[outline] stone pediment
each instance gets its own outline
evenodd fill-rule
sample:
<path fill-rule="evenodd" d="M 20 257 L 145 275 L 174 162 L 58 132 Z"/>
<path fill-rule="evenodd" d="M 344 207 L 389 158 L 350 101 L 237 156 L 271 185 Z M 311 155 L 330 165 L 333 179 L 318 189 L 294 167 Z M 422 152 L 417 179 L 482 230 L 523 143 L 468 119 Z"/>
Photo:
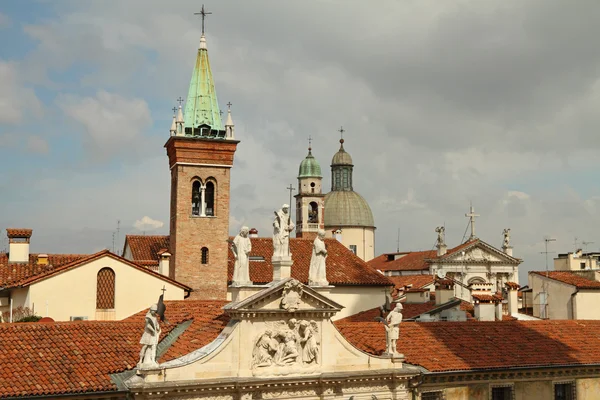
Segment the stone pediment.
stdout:
<path fill-rule="evenodd" d="M 460 262 L 461 263 L 476 263 L 474 264 L 485 263 L 512 264 L 517 265 L 521 263 L 520 259 L 510 256 L 502 251 L 480 240 L 459 251 L 454 252 L 434 261 L 439 264 Z"/>
<path fill-rule="evenodd" d="M 293 278 L 287 278 L 278 282 L 274 282 L 270 286 L 259 292 L 240 301 L 227 304 L 223 309 L 232 316 L 242 317 L 246 316 L 262 314 L 299 315 L 304 314 L 319 315 L 325 318 L 330 317 L 341 310 L 344 307 L 324 296 L 311 287 L 305 285 Z"/>

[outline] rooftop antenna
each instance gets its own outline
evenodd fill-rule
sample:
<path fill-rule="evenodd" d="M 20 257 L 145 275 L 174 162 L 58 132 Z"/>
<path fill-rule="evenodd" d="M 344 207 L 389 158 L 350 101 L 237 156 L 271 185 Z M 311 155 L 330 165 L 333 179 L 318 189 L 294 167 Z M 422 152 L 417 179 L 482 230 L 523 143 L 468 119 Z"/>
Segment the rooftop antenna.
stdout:
<path fill-rule="evenodd" d="M 587 247 L 589 244 L 593 244 L 595 242 L 592 242 L 582 241 L 582 245 L 584 248 L 584 254 L 588 253 L 587 252 Z M 591 254 L 587 254 L 587 256 L 589 263 L 589 268 L 592 269 L 593 269 L 592 262 L 592 258 Z"/>
<path fill-rule="evenodd" d="M 291 183 L 290 184 L 286 189 L 289 190 L 289 200 L 288 221 L 288 225 L 290 221 L 291 223 L 292 207 L 292 193 L 295 188 L 294 189 Z M 288 254 L 290 254 L 290 242 L 288 239 Z"/>
<path fill-rule="evenodd" d="M 114 254 L 115 248 L 115 232 L 112 232 L 112 251 Z"/>
<path fill-rule="evenodd" d="M 400 250 L 399 250 L 400 248 L 400 228 L 398 228 L 397 239 L 397 251 L 399 254 Z"/>
<path fill-rule="evenodd" d="M 117 246 L 119 245 L 120 237 L 120 220 L 117 220 L 116 238 L 116 242 Z"/>
<path fill-rule="evenodd" d="M 574 247 L 576 251 L 578 249 L 579 239 L 576 235 L 574 238 Z"/>
<path fill-rule="evenodd" d="M 546 236 L 545 238 L 544 236 L 545 246 L 545 250 L 544 252 L 540 252 L 540 254 L 545 254 L 546 278 L 549 274 L 548 263 L 548 254 L 552 253 L 556 253 L 553 251 L 549 252 L 548 250 L 548 246 L 549 242 L 552 242 L 557 240 L 548 236 Z"/>

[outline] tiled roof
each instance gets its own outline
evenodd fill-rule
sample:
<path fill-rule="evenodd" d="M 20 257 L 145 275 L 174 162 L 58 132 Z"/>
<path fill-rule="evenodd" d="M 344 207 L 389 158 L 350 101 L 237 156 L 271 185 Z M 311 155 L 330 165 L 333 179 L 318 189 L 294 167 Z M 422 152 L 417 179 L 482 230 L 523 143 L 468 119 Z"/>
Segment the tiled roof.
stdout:
<path fill-rule="evenodd" d="M 32 229 L 14 228 L 8 228 L 6 229 L 7 233 L 8 238 L 28 238 L 32 236 Z"/>
<path fill-rule="evenodd" d="M 531 273 L 546 277 L 546 276 L 551 279 L 577 287 L 579 289 L 596 290 L 600 290 L 600 282 L 587 279 L 575 273 L 566 271 L 531 271 Z"/>
<path fill-rule="evenodd" d="M 23 282 L 34 277 L 41 276 L 51 273 L 60 266 L 88 257 L 90 255 L 74 254 L 48 254 L 48 265 L 39 265 L 37 262 L 38 254 L 30 254 L 29 259 L 29 263 L 8 263 L 9 258 L 7 253 L 0 253 L 0 287 L 11 287 L 18 286 Z"/>
<path fill-rule="evenodd" d="M 4 277 L 3 271 L 6 271 L 6 280 L 2 282 L 2 287 L 8 288 L 20 286 L 26 286 L 66 271 L 77 267 L 105 256 L 111 257 L 134 268 L 163 280 L 167 281 L 186 290 L 191 290 L 191 288 L 168 277 L 152 270 L 141 266 L 112 253 L 108 250 L 104 250 L 90 255 L 79 255 L 75 256 L 73 261 L 68 262 L 57 265 L 53 265 L 52 260 L 52 256 L 49 256 L 49 265 L 39 265 L 25 264 L 8 264 L 4 265 L 0 264 L 0 277 Z M 60 258 L 59 256 L 58 260 L 66 260 L 70 257 Z"/>
<path fill-rule="evenodd" d="M 600 364 L 600 351 L 597 344 L 600 339 L 600 321 L 555 320 L 535 321 L 457 322 L 405 323 L 400 325 L 400 340 L 398 340 L 398 351 L 405 355 L 407 363 L 421 366 L 433 372 L 460 370 L 480 370 L 529 367 L 538 366 Z M 372 322 L 351 323 L 344 319 L 335 323 L 342 334 L 359 349 L 374 354 L 381 354 L 385 348 L 385 331 L 382 323 Z"/>
<path fill-rule="evenodd" d="M 404 276 L 387 276 L 388 279 L 394 283 L 396 289 L 400 290 L 407 286 L 412 285 L 412 288 L 421 288 L 433 284 L 435 279 L 434 275 L 406 275 Z"/>
<path fill-rule="evenodd" d="M 169 243 L 170 239 L 168 235 L 126 235 L 125 246 L 128 244 L 132 255 L 132 259 L 136 262 L 143 261 L 148 262 L 153 261 L 158 265 L 158 252 L 164 249 L 169 249 Z"/>
<path fill-rule="evenodd" d="M 324 239 L 328 250 L 327 265 L 327 279 L 333 285 L 360 285 L 391 286 L 392 282 L 384 276 L 368 267 L 364 261 L 355 255 L 336 239 Z M 273 250 L 271 238 L 251 238 L 252 248 L 250 256 L 265 259 L 260 261 L 256 260 L 250 260 L 250 278 L 254 283 L 261 284 L 271 282 L 273 269 L 271 261 Z M 157 252 L 162 248 L 168 248 L 168 236 L 148 236 L 128 235 L 126 240 L 129 244 L 134 262 L 138 263 L 138 260 L 147 260 L 146 256 L 158 260 Z M 292 277 L 306 284 L 308 280 L 308 273 L 312 251 L 312 240 L 308 239 L 293 238 L 289 241 L 294 263 L 292 267 Z M 234 257 L 230 248 L 228 256 L 228 280 L 231 281 L 233 275 Z"/>
<path fill-rule="evenodd" d="M 506 282 L 505 284 L 509 289 L 513 290 L 517 290 L 521 287 L 520 286 L 518 283 L 514 282 Z"/>
<path fill-rule="evenodd" d="M 229 302 L 226 301 L 188 300 L 180 301 L 165 301 L 166 308 L 165 319 L 171 327 L 188 320 L 192 320 L 192 324 L 185 330 L 169 348 L 159 361 L 164 362 L 180 357 L 204 346 L 216 339 L 219 334 L 229 321 L 230 317 L 223 313 L 222 307 Z M 147 309 L 134 314 L 123 321 L 135 322 L 139 325 L 143 325 L 144 319 L 148 309 Z M 160 326 L 165 326 L 165 322 Z"/>
<path fill-rule="evenodd" d="M 486 294 L 472 294 L 473 299 L 474 299 L 480 302 L 486 303 L 497 302 L 502 300 L 502 298 L 496 295 Z"/>
<path fill-rule="evenodd" d="M 143 331 L 143 325 L 139 323 L 85 321 L 81 322 L 0 324 L 0 336 L 2 340 L 2 350 L 0 356 L 0 398 L 4 397 L 53 395 L 118 390 L 108 374 L 132 368 L 137 363 L 140 349 L 139 340 Z"/>
<path fill-rule="evenodd" d="M 474 239 L 448 250 L 446 254 L 440 257 L 437 257 L 437 250 L 421 251 L 409 252 L 391 253 L 400 257 L 396 260 L 388 261 L 388 254 L 383 254 L 369 261 L 368 265 L 377 270 L 384 271 L 419 271 L 428 269 L 429 267 L 427 260 L 439 258 L 440 259 L 445 259 L 456 253 L 476 244 L 481 240 L 477 239 Z"/>
<path fill-rule="evenodd" d="M 438 307 L 434 299 L 423 303 L 402 303 L 403 307 L 402 313 L 404 320 L 414 318 Z M 373 322 L 375 318 L 381 316 L 379 308 L 374 308 L 372 309 L 366 310 L 339 320 L 340 323 L 353 322 Z M 467 319 L 473 318 L 474 310 L 472 304 L 462 300 L 459 308 L 467 313 Z M 394 305 L 392 304 L 392 310 Z"/>

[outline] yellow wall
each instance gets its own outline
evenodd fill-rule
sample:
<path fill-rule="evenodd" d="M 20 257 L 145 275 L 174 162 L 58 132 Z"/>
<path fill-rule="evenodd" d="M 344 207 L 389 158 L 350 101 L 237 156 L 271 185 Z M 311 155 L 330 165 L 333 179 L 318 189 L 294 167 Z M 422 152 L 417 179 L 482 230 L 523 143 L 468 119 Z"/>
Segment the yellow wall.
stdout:
<path fill-rule="evenodd" d="M 588 291 L 580 290 L 575 296 L 574 300 L 575 312 L 575 319 L 591 319 L 596 320 L 600 319 L 600 308 L 597 306 L 600 301 L 600 291 Z M 600 398 L 600 392 L 599 395 Z"/>
<path fill-rule="evenodd" d="M 576 382 L 577 400 L 594 400 L 600 398 L 600 378 L 592 378 L 588 379 L 578 379 Z"/>
<path fill-rule="evenodd" d="M 454 388 L 449 388 L 445 390 L 446 397 L 444 397 L 448 400 L 470 400 L 469 393 L 469 388 L 467 387 L 458 387 Z"/>
<path fill-rule="evenodd" d="M 553 393 L 553 385 L 551 381 L 528 381 L 524 382 L 515 382 L 514 386 L 515 392 L 515 400 L 541 400 L 552 399 Z"/>
<path fill-rule="evenodd" d="M 348 249 L 350 245 L 357 245 L 357 251 L 356 255 L 365 261 L 369 261 L 375 257 L 375 249 L 374 228 L 350 227 L 341 227 L 342 235 L 342 242 Z M 333 228 L 326 225 L 325 229 L 327 237 L 334 237 L 332 232 Z"/>
<path fill-rule="evenodd" d="M 184 296 L 183 289 L 108 256 L 104 257 L 37 283 L 30 286 L 28 306 L 35 305 L 37 315 L 46 316 L 46 301 L 48 301 L 48 316 L 58 321 L 69 320 L 71 316 L 87 316 L 89 320 L 96 319 L 96 284 L 98 271 L 105 267 L 111 267 L 115 273 L 115 311 L 113 315 L 115 319 L 123 319 L 156 303 L 164 285 L 166 289 L 165 300 L 183 300 Z"/>
<path fill-rule="evenodd" d="M 387 287 L 353 286 L 336 286 L 328 293 L 321 293 L 327 296 L 332 300 L 345 307 L 331 319 L 337 320 L 357 313 L 363 311 L 375 308 L 385 304 L 385 294 L 388 289 Z"/>

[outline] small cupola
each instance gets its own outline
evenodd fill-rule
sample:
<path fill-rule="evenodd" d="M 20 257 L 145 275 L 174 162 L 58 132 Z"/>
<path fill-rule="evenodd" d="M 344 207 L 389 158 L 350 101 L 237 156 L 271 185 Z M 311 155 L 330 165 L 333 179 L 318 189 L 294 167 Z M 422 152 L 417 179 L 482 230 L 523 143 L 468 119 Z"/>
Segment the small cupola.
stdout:
<path fill-rule="evenodd" d="M 29 254 L 30 239 L 32 235 L 32 229 L 8 228 L 7 230 L 7 234 L 9 241 L 9 263 L 29 263 Z"/>

